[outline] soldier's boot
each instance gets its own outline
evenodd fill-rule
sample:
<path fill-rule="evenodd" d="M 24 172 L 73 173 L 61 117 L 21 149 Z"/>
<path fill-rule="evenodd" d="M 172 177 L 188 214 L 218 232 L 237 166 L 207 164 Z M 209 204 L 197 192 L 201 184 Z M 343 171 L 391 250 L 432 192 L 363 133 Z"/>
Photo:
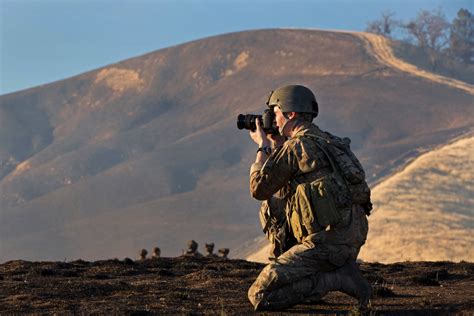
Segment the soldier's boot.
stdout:
<path fill-rule="evenodd" d="M 372 292 L 370 285 L 364 277 L 363 277 L 361 272 L 357 265 L 353 260 L 343 265 L 342 267 L 330 272 L 323 272 L 319 273 L 312 295 L 305 300 L 306 303 L 314 303 L 319 302 L 329 291 L 341 291 L 357 299 L 359 304 L 359 308 L 362 313 L 368 310 L 369 305 Z"/>
<path fill-rule="evenodd" d="M 321 272 L 313 278 L 313 290 L 310 296 L 305 299 L 304 303 L 311 304 L 315 304 L 320 303 L 325 295 L 332 291 L 339 291 L 341 287 L 341 281 L 336 271 L 336 270 L 328 272 Z"/>
<path fill-rule="evenodd" d="M 372 290 L 370 285 L 366 279 L 363 276 L 356 262 L 351 260 L 342 267 L 335 271 L 340 275 L 341 285 L 341 291 L 357 299 L 359 304 L 359 308 L 362 313 L 368 311 L 370 303 L 370 299 L 372 295 Z"/>

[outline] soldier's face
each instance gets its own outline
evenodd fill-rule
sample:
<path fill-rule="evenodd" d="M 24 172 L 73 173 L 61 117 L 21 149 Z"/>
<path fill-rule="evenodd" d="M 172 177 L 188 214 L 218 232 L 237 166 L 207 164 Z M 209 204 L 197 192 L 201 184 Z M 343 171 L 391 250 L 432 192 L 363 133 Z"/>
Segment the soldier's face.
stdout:
<path fill-rule="evenodd" d="M 289 130 L 292 128 L 288 128 L 288 124 L 286 124 L 289 120 L 293 119 L 296 115 L 296 113 L 294 112 L 289 112 L 288 114 L 288 118 L 286 118 L 281 110 L 278 106 L 273 106 L 273 110 L 275 114 L 275 119 L 278 129 L 279 127 L 280 133 L 284 136 L 290 136 L 290 134 Z M 282 129 L 283 126 L 283 131 Z"/>
<path fill-rule="evenodd" d="M 279 107 L 274 105 L 273 110 L 275 114 L 275 120 L 278 127 L 279 127 L 283 126 L 287 119 L 284 117 L 283 113 Z"/>

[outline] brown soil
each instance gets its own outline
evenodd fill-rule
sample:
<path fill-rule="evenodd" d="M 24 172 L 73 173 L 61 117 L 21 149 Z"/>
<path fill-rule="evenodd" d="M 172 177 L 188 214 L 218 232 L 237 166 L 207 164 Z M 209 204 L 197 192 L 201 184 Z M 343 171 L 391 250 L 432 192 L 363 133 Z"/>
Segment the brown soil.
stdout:
<path fill-rule="evenodd" d="M 112 313 L 135 314 L 248 314 L 253 311 L 247 299 L 247 290 L 264 265 L 241 260 L 226 260 L 218 258 L 197 258 L 180 257 L 155 259 L 139 262 L 128 259 L 88 262 L 80 260 L 69 262 L 43 262 L 11 261 L 0 265 L 0 314 L 13 313 L 60 313 L 107 314 Z M 441 315 L 474 312 L 474 263 L 428 262 L 407 262 L 386 265 L 375 263 L 362 263 L 361 268 L 373 287 L 375 295 L 372 300 L 373 315 Z M 348 313 L 354 310 L 355 300 L 341 293 L 328 294 L 319 304 L 299 305 L 283 313 L 325 314 Z"/>

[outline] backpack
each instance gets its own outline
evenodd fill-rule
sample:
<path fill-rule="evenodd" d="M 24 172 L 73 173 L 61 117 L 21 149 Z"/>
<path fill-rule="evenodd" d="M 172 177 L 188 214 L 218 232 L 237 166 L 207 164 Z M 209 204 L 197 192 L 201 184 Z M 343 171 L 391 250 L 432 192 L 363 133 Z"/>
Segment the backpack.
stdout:
<path fill-rule="evenodd" d="M 327 138 L 312 134 L 303 135 L 309 137 L 315 140 L 318 147 L 324 152 L 330 163 L 337 182 L 344 182 L 342 183 L 337 183 L 341 192 L 347 194 L 351 198 L 345 203 L 354 204 L 359 204 L 363 206 L 367 215 L 370 215 L 370 211 L 372 210 L 372 206 L 370 198 L 371 192 L 365 179 L 365 172 L 361 164 L 350 148 L 350 139 L 346 137 L 344 138 L 340 138 L 329 134 Z"/>
<path fill-rule="evenodd" d="M 329 229 L 338 225 L 347 225 L 350 217 L 350 210 L 353 204 L 361 204 L 368 216 L 372 207 L 370 200 L 370 190 L 365 180 L 365 173 L 361 164 L 350 149 L 350 139 L 337 137 L 329 134 L 327 138 L 311 134 L 306 134 L 299 137 L 308 137 L 314 140 L 318 148 L 325 154 L 331 165 L 332 172 L 309 183 L 302 183 L 298 184 L 289 204 L 287 218 L 296 239 L 301 242 L 305 236 Z"/>

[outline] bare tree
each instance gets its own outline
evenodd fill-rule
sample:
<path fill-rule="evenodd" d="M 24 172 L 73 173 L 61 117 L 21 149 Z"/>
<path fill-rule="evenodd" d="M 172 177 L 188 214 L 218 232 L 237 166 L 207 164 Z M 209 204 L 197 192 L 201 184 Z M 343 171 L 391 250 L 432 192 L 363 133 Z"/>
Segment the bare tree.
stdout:
<path fill-rule="evenodd" d="M 466 63 L 474 63 L 474 16 L 466 9 L 460 9 L 457 14 L 457 17 L 453 21 L 450 31 L 449 43 L 450 45 L 449 50 L 451 55 L 455 58 Z"/>
<path fill-rule="evenodd" d="M 432 68 L 435 70 L 437 66 L 437 55 L 445 49 L 447 48 L 450 25 L 440 8 L 431 12 L 426 10 L 420 10 L 416 18 L 407 23 L 404 27 L 410 36 L 412 36 L 416 44 L 428 54 Z"/>
<path fill-rule="evenodd" d="M 394 19 L 395 13 L 391 11 L 386 11 L 381 14 L 381 18 L 378 20 L 372 21 L 367 24 L 366 31 L 372 33 L 385 36 L 391 39 L 394 29 L 399 26 L 400 22 Z"/>

